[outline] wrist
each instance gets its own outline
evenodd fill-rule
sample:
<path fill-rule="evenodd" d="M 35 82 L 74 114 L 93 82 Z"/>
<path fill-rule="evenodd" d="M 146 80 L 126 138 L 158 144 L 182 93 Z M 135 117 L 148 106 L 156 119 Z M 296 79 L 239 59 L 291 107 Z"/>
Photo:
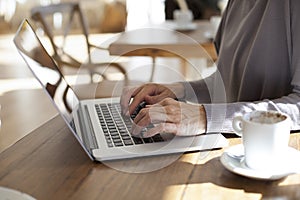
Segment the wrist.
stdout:
<path fill-rule="evenodd" d="M 175 97 L 175 98 L 180 99 L 184 99 L 185 95 L 185 91 L 184 86 L 182 83 L 172 83 L 174 84 L 170 84 L 166 86 L 174 93 Z"/>

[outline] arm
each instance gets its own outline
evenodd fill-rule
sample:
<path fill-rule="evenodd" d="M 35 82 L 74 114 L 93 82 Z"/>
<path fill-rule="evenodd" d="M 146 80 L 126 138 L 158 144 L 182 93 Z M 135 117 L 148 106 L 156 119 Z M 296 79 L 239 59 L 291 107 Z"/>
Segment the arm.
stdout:
<path fill-rule="evenodd" d="M 232 121 L 235 116 L 244 114 L 246 112 L 250 112 L 254 110 L 273 110 L 281 112 L 288 114 L 293 122 L 291 129 L 294 130 L 300 130 L 300 64 L 297 71 L 295 70 L 292 83 L 293 89 L 291 93 L 285 96 L 279 98 L 273 99 L 264 99 L 259 101 L 249 102 L 245 102 L 223 103 L 221 102 L 226 102 L 226 97 L 224 88 L 223 84 L 219 81 L 219 83 L 214 85 L 213 83 L 217 83 L 218 81 L 215 80 L 216 74 L 213 75 L 203 80 L 196 81 L 188 83 L 184 83 L 186 93 L 185 94 L 185 98 L 186 100 L 198 103 L 203 104 L 205 109 L 207 125 L 206 123 L 206 132 L 233 132 L 232 125 Z M 211 87 L 207 87 L 208 84 Z M 210 98 L 213 97 L 213 100 Z M 213 91 L 217 90 L 217 92 Z"/>
<path fill-rule="evenodd" d="M 294 130 L 300 130 L 300 115 L 299 111 L 300 109 L 300 88 L 297 89 L 295 88 L 293 93 L 278 99 L 270 100 L 267 99 L 262 101 L 252 102 L 240 102 L 224 104 L 204 104 L 207 120 L 207 132 L 233 132 L 232 125 L 232 121 L 235 116 L 244 114 L 245 112 L 249 112 L 255 110 L 274 110 L 282 112 L 288 114 L 291 118 L 293 122 L 291 129 Z"/>
<path fill-rule="evenodd" d="M 288 114 L 291 118 L 293 122 L 291 129 L 294 130 L 300 130 L 300 36 L 300 26 L 299 19 L 300 15 L 298 11 L 300 7 L 300 1 L 294 0 L 295 1 L 285 2 L 287 14 L 286 15 L 287 34 L 289 39 L 288 43 L 289 47 L 290 62 L 290 66 L 285 67 L 290 68 L 292 76 L 291 83 L 292 89 L 291 93 L 286 95 L 279 98 L 271 99 L 265 99 L 260 101 L 252 102 L 240 102 L 225 104 L 204 104 L 207 116 L 207 131 L 210 132 L 218 131 L 227 132 L 232 132 L 231 123 L 234 116 L 247 112 L 254 110 L 274 110 L 282 112 Z"/>
<path fill-rule="evenodd" d="M 300 78 L 300 31 L 299 14 L 300 2 L 295 0 L 296 1 L 284 2 L 285 16 L 286 35 L 287 39 L 288 52 L 281 52 L 276 54 L 288 54 L 289 62 L 285 65 L 280 65 L 282 73 L 286 69 L 291 74 L 289 84 L 291 88 L 288 93 L 279 97 L 269 98 L 261 98 L 261 100 L 256 101 L 242 102 L 226 103 L 219 103 L 218 99 L 212 99 L 213 104 L 210 103 L 210 96 L 215 97 L 213 96 L 217 93 L 205 86 L 210 85 L 214 83 L 214 79 L 212 76 L 208 79 L 191 83 L 191 85 L 185 84 L 186 88 L 192 88 L 197 97 L 196 101 L 200 103 L 204 102 L 207 118 L 207 132 L 213 132 L 217 131 L 228 132 L 232 132 L 231 123 L 234 116 L 254 110 L 275 110 L 286 113 L 290 116 L 293 122 L 291 129 L 296 130 L 300 129 Z M 276 63 L 274 63 L 274 70 L 276 71 Z M 255 74 L 253 73 L 251 78 L 255 78 Z M 272 88 L 276 91 L 276 85 Z M 252 57 L 252 59 L 259 59 L 256 57 Z M 251 88 L 251 84 L 246 87 Z M 219 31 L 219 37 L 221 32 L 223 31 Z M 191 92 L 187 92 L 187 94 L 191 94 Z M 273 93 L 275 97 L 277 94 Z M 217 47 L 221 47 L 218 44 Z M 192 98 L 187 98 L 188 99 L 194 99 Z M 251 79 L 249 83 L 251 83 Z"/>

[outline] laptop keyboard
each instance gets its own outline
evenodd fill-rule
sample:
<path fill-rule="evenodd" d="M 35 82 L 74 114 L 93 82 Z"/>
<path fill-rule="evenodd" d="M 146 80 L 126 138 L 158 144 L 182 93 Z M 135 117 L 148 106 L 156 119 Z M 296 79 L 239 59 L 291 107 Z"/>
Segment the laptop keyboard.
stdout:
<path fill-rule="evenodd" d="M 95 107 L 99 120 L 101 126 L 103 130 L 104 134 L 108 147 L 119 147 L 124 146 L 137 145 L 149 143 L 161 142 L 165 140 L 158 134 L 152 137 L 148 138 L 142 138 L 131 136 L 130 132 L 132 125 L 132 119 L 128 117 L 123 116 L 121 113 L 120 103 L 111 103 L 109 104 L 96 104 Z M 147 131 L 146 127 L 143 131 Z"/>

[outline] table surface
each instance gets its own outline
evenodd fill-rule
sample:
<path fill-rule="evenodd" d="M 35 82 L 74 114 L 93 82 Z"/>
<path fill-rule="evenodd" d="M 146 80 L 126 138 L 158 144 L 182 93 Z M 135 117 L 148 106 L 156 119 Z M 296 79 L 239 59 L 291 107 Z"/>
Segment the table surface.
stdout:
<path fill-rule="evenodd" d="M 89 159 L 69 130 L 60 116 L 56 116 L 0 154 L 0 185 L 24 192 L 38 199 L 146 199 L 161 199 L 165 200 L 184 199 L 277 199 L 300 199 L 300 175 L 291 175 L 283 179 L 274 181 L 262 181 L 251 179 L 234 174 L 225 169 L 220 161 L 220 157 L 225 149 L 242 142 L 240 138 L 227 135 L 230 145 L 226 148 L 209 151 L 186 153 L 174 159 L 174 155 L 170 155 L 117 161 L 106 163 L 94 162 Z M 135 173 L 140 166 L 148 166 L 160 164 L 173 159 L 170 164 L 159 169 L 142 173 Z M 300 149 L 300 133 L 291 134 L 290 146 Z M 82 98 L 89 97 L 83 94 Z M 106 86 L 98 89 L 109 88 Z"/>
<path fill-rule="evenodd" d="M 123 32 L 119 35 L 118 39 L 110 44 L 109 49 L 111 55 L 132 56 L 146 56 L 144 55 L 153 56 L 172 56 L 176 55 L 184 58 L 187 57 L 207 57 L 211 56 L 215 60 L 216 56 L 213 44 L 211 41 L 211 37 L 212 28 L 208 20 L 201 20 L 194 22 L 196 29 L 195 30 L 185 31 L 177 31 L 173 21 L 167 21 L 163 23 L 154 25 L 152 24 L 146 25 L 142 28 Z"/>

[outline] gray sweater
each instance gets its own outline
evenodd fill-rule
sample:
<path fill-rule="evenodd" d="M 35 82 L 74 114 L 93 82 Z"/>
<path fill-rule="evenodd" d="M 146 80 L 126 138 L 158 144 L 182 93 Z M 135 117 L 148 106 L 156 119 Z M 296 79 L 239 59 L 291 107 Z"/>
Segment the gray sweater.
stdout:
<path fill-rule="evenodd" d="M 222 21 L 215 39 L 215 43 L 218 54 L 217 72 L 207 78 L 185 84 L 187 99 L 199 103 L 204 104 L 207 116 L 207 132 L 233 132 L 231 124 L 233 117 L 254 110 L 277 110 L 288 114 L 293 121 L 292 130 L 296 130 L 300 129 L 300 34 L 300 0 L 229 0 L 227 8 L 223 15 Z"/>

